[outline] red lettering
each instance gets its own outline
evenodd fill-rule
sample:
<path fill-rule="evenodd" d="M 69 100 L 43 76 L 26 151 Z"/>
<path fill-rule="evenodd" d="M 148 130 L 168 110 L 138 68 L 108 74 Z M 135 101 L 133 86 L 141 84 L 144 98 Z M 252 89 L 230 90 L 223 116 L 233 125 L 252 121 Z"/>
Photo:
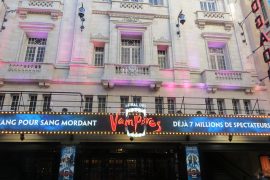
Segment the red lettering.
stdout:
<path fill-rule="evenodd" d="M 266 63 L 270 62 L 270 48 L 266 49 L 263 53 L 263 55 L 265 63 Z"/>
<path fill-rule="evenodd" d="M 260 39 L 260 46 L 263 46 L 264 44 L 264 42 L 270 42 L 270 38 L 267 36 L 268 35 L 263 32 L 261 32 Z"/>
<path fill-rule="evenodd" d="M 157 122 L 158 129 L 153 132 L 161 132 L 162 130 L 161 123 L 162 122 L 158 121 Z"/>
<path fill-rule="evenodd" d="M 254 0 L 251 5 L 252 12 L 255 13 L 261 8 L 261 5 L 260 0 Z"/>
<path fill-rule="evenodd" d="M 113 115 L 110 115 L 110 121 L 111 127 L 113 132 L 117 131 L 116 130 L 118 119 L 118 115 L 117 113 L 115 119 Z"/>
<path fill-rule="evenodd" d="M 134 126 L 133 121 L 132 119 L 127 119 L 125 122 L 125 126 Z"/>
<path fill-rule="evenodd" d="M 118 120 L 118 124 L 124 125 L 125 124 L 125 120 L 121 118 Z"/>
<path fill-rule="evenodd" d="M 110 118 L 110 123 L 112 131 L 115 132 L 117 130 L 117 126 L 121 125 L 127 127 L 127 126 L 131 126 L 134 127 L 135 132 L 137 131 L 138 125 L 147 125 L 153 128 L 157 127 L 157 131 L 156 129 L 155 132 L 160 132 L 162 128 L 161 126 L 161 122 L 160 121 L 154 122 L 156 121 L 152 118 L 144 118 L 140 115 L 136 115 L 132 118 L 134 119 L 124 119 L 120 117 L 119 118 L 119 114 L 114 115 L 110 115 L 109 120 Z"/>
<path fill-rule="evenodd" d="M 137 131 L 137 127 L 140 122 L 141 124 L 142 118 L 141 116 L 134 116 L 134 120 L 135 132 Z"/>
<path fill-rule="evenodd" d="M 156 127 L 156 122 L 154 122 L 154 121 L 151 117 L 149 120 L 149 126 L 152 127 Z"/>
<path fill-rule="evenodd" d="M 260 14 L 257 18 L 256 16 L 255 22 L 256 24 L 256 28 L 259 29 L 264 25 L 264 19 Z"/>

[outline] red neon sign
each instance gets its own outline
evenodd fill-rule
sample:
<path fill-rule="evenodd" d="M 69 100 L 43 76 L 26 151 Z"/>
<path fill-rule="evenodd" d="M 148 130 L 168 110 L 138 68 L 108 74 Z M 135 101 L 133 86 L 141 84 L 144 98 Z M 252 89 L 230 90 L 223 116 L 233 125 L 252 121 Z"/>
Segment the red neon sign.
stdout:
<path fill-rule="evenodd" d="M 112 131 L 115 132 L 118 126 L 122 126 L 126 127 L 130 126 L 134 127 L 134 131 L 136 132 L 139 125 L 140 126 L 146 125 L 152 128 L 156 128 L 157 129 L 153 131 L 156 132 L 161 132 L 162 128 L 161 125 L 161 121 L 156 121 L 152 118 L 143 117 L 140 115 L 134 115 L 134 117 L 132 118 L 124 119 L 121 117 L 119 117 L 119 114 L 114 115 L 110 115 L 110 122 Z"/>
<path fill-rule="evenodd" d="M 262 7 L 261 4 L 261 0 L 254 0 L 251 5 L 251 8 L 253 13 L 257 13 L 261 8 Z M 268 36 L 269 32 L 265 33 L 266 32 L 261 32 L 260 35 L 260 46 L 262 46 L 266 43 L 264 42 L 270 42 L 270 38 Z M 255 20 L 256 28 L 259 29 L 264 25 L 266 24 L 266 23 L 262 15 L 258 15 Z M 266 63 L 270 62 L 270 48 L 264 50 L 263 55 L 265 63 Z"/>

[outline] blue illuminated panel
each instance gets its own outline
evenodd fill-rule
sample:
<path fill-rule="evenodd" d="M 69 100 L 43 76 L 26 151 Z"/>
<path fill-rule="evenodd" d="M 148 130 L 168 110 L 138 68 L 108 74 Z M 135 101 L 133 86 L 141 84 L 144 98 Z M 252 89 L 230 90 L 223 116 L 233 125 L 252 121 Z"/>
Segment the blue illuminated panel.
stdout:
<path fill-rule="evenodd" d="M 203 116 L 189 115 L 169 116 L 161 115 L 163 116 L 148 115 L 147 117 L 143 117 L 135 115 L 131 117 L 127 117 L 124 115 L 109 114 L 105 115 L 89 114 L 37 114 L 17 113 L 12 114 L 8 113 L 0 113 L 0 133 L 15 132 L 61 132 L 65 131 L 72 132 L 93 132 L 97 131 L 116 132 L 124 132 L 127 125 L 130 132 L 136 132 L 140 133 L 146 125 L 147 129 L 147 132 L 160 133 L 172 132 L 175 133 L 196 133 L 209 134 L 226 133 L 233 134 L 252 135 L 259 134 L 261 135 L 270 134 L 270 118 L 267 116 L 234 117 L 230 116 L 225 117 L 219 116 Z"/>

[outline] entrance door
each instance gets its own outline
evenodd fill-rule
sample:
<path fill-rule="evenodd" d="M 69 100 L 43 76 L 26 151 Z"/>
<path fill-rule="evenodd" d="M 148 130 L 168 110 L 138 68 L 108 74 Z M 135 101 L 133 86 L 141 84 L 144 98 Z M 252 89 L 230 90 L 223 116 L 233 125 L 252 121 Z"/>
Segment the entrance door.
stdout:
<path fill-rule="evenodd" d="M 77 168 L 75 172 L 76 179 L 87 180 L 126 180 L 167 179 L 175 179 L 178 173 L 177 166 L 178 160 L 174 157 L 177 157 L 174 147 L 159 147 L 147 146 L 135 145 L 138 147 L 126 145 L 114 145 L 103 147 L 88 148 L 84 146 L 92 146 L 84 144 L 81 148 L 77 163 Z"/>

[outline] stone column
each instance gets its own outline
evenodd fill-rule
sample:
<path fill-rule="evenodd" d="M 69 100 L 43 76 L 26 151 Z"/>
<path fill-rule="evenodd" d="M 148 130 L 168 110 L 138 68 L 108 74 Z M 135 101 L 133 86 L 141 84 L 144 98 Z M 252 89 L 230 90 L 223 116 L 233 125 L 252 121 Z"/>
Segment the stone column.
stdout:
<path fill-rule="evenodd" d="M 69 0 L 65 0 L 64 5 L 65 12 L 69 12 L 67 13 L 63 13 L 63 15 L 61 18 L 60 28 L 59 32 L 59 36 L 58 49 L 56 63 L 59 64 L 67 64 L 69 63 L 71 59 L 71 55 L 73 43 L 74 33 L 74 28 L 78 28 L 76 27 L 75 26 L 75 21 L 76 21 L 78 17 L 77 12 L 77 6 L 78 2 L 75 0 L 71 1 Z"/>
<path fill-rule="evenodd" d="M 81 0 L 79 3 L 78 1 L 76 7 L 75 22 L 73 43 L 72 52 L 71 63 L 74 64 L 86 64 L 88 59 L 90 43 L 91 25 L 90 23 L 91 19 L 91 1 Z M 78 15 L 78 9 L 82 6 L 82 2 L 85 10 L 85 16 L 84 14 L 85 21 L 83 22 L 84 28 L 82 31 L 81 28 L 80 28 L 82 24 L 81 20 Z"/>

